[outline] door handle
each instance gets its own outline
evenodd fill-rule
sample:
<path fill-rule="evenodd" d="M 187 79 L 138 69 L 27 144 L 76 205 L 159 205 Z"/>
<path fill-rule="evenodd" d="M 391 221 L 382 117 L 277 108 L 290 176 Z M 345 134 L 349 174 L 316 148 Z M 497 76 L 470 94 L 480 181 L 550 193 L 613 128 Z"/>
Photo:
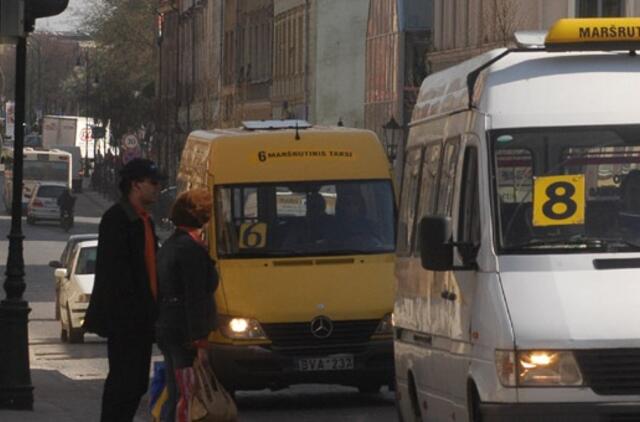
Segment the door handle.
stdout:
<path fill-rule="evenodd" d="M 446 300 L 454 301 L 458 298 L 457 297 L 456 293 L 445 290 L 441 292 L 441 297 Z"/>

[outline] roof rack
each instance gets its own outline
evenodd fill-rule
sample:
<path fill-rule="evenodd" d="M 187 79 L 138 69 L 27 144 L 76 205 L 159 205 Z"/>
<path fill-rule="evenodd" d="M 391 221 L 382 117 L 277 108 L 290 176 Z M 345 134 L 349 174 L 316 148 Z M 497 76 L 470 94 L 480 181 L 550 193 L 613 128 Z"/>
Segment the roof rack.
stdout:
<path fill-rule="evenodd" d="M 247 130 L 268 130 L 291 129 L 306 129 L 312 127 L 310 123 L 304 120 L 294 119 L 288 120 L 270 120 L 248 121 L 243 121 L 242 124 L 243 128 Z"/>

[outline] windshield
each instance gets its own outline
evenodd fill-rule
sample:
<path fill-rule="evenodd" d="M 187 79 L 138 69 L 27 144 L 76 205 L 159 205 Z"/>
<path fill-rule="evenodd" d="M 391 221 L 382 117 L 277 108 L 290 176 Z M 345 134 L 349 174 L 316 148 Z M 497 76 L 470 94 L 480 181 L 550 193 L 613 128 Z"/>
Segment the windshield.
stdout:
<path fill-rule="evenodd" d="M 500 130 L 490 132 L 495 175 L 495 191 L 497 195 L 497 221 L 500 249 L 506 252 L 545 250 L 554 249 L 558 252 L 578 252 L 584 250 L 637 250 L 640 243 L 640 125 L 626 126 L 570 127 Z"/>
<path fill-rule="evenodd" d="M 227 186 L 218 188 L 216 195 L 218 246 L 219 255 L 223 257 L 267 257 L 358 254 L 393 252 L 395 243 L 394 222 L 394 200 L 390 181 L 372 181 L 291 182 L 255 185 Z"/>
<path fill-rule="evenodd" d="M 42 180 L 67 182 L 69 175 L 69 162 L 58 161 L 24 160 L 23 163 L 23 178 L 26 180 Z"/>
<path fill-rule="evenodd" d="M 76 274 L 81 275 L 94 274 L 96 261 L 97 247 L 93 246 L 94 247 L 87 247 L 81 248 L 78 259 L 76 267 Z"/>

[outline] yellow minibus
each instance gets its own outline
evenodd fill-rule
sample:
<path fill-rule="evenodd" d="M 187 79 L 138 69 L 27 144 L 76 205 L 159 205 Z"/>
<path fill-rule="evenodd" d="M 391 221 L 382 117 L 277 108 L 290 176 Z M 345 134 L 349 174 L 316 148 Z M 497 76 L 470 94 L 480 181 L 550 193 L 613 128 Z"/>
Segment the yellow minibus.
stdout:
<path fill-rule="evenodd" d="M 206 231 L 210 254 L 216 262 L 221 279 L 216 298 L 219 315 L 219 329 L 210 335 L 211 357 L 216 372 L 228 390 L 278 389 L 301 383 L 319 383 L 351 385 L 363 392 L 377 392 L 384 385 L 393 384 L 393 353 L 391 319 L 394 292 L 395 204 L 391 169 L 379 140 L 369 131 L 339 127 L 314 127 L 303 121 L 244 122 L 242 129 L 195 131 L 188 136 L 182 155 L 177 180 L 178 192 L 198 187 L 210 188 L 214 194 L 214 216 Z"/>

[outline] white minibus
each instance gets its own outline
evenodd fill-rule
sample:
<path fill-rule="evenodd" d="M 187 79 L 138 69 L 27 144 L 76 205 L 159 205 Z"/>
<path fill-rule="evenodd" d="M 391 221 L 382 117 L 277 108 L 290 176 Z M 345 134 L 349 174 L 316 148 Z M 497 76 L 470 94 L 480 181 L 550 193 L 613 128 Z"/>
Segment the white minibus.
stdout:
<path fill-rule="evenodd" d="M 396 270 L 397 290 L 393 317 L 396 381 L 399 412 L 403 421 L 640 421 L 640 115 L 637 104 L 640 94 L 640 18 L 611 18 L 607 19 L 562 19 L 547 34 L 517 33 L 518 47 L 490 51 L 425 79 L 412 117 L 400 200 Z"/>

